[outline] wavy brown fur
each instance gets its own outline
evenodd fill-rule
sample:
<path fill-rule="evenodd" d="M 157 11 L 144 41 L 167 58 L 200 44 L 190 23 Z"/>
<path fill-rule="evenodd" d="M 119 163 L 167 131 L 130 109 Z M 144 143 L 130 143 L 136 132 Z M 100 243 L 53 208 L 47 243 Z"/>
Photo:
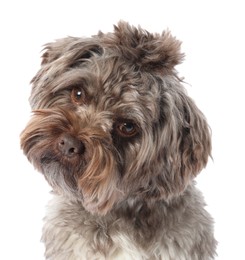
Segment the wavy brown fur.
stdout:
<path fill-rule="evenodd" d="M 80 38 L 68 37 L 46 45 L 42 59 L 42 67 L 31 82 L 33 86 L 30 101 L 34 114 L 21 136 L 21 147 L 31 162 L 45 177 L 52 187 L 55 194 L 46 217 L 43 236 L 46 247 L 46 258 L 54 260 L 69 259 L 173 259 L 203 260 L 214 259 L 216 242 L 213 236 L 212 219 L 205 210 L 203 199 L 194 186 L 193 179 L 206 165 L 211 151 L 211 141 L 209 129 L 205 118 L 192 99 L 187 95 L 174 67 L 182 61 L 184 56 L 180 50 L 180 43 L 168 31 L 161 34 L 153 34 L 141 28 L 133 27 L 124 22 L 119 22 L 113 33 L 100 33 L 90 38 Z M 73 144 L 66 150 L 66 142 Z"/>

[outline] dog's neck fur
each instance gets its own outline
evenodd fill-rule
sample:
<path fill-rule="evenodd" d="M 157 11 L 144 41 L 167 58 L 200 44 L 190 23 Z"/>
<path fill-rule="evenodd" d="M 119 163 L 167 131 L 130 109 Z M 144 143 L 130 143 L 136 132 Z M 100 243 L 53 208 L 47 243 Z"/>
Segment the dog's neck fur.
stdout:
<path fill-rule="evenodd" d="M 181 259 L 190 259 L 189 256 L 193 255 L 192 260 L 212 259 L 212 252 L 215 245 L 215 241 L 212 235 L 212 221 L 208 213 L 203 209 L 205 204 L 201 195 L 192 183 L 182 195 L 167 203 L 164 201 L 159 201 L 149 207 L 145 201 L 135 201 L 132 197 L 122 202 L 109 213 L 104 216 L 92 215 L 84 209 L 81 203 L 68 200 L 68 199 L 61 196 L 54 196 L 54 199 L 50 202 L 45 220 L 43 239 L 46 245 L 46 255 L 47 259 L 71 259 L 75 260 L 84 259 L 162 259 L 166 260 Z"/>

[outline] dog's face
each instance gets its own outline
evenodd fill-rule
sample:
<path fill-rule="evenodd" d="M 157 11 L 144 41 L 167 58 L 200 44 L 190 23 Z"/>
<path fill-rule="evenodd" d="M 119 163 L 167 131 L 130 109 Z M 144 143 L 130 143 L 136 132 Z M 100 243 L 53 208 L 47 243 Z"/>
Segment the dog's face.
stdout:
<path fill-rule="evenodd" d="M 34 114 L 21 136 L 21 146 L 30 161 L 45 177 L 55 191 L 76 200 L 80 200 L 88 211 L 104 215 L 118 202 L 128 197 L 142 198 L 152 202 L 161 199 L 168 199 L 181 193 L 196 174 L 206 165 L 211 148 L 209 130 L 204 117 L 191 99 L 187 96 L 173 67 L 182 61 L 183 56 L 180 52 L 180 43 L 166 31 L 161 35 L 149 33 L 139 28 L 130 27 L 127 23 L 120 22 L 113 33 L 104 34 L 100 32 L 91 38 L 66 38 L 47 45 L 40 70 L 32 81 L 33 86 L 30 101 Z"/>

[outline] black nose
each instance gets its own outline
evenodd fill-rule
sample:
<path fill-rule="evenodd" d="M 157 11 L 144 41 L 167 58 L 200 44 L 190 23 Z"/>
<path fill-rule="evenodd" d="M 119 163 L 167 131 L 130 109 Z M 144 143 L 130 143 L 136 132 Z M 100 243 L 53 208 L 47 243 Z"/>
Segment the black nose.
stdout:
<path fill-rule="evenodd" d="M 85 150 L 85 146 L 84 145 L 81 141 L 74 137 L 68 134 L 63 134 L 58 140 L 58 148 L 60 152 L 64 155 L 68 157 L 72 157 L 76 155 L 83 154 Z"/>

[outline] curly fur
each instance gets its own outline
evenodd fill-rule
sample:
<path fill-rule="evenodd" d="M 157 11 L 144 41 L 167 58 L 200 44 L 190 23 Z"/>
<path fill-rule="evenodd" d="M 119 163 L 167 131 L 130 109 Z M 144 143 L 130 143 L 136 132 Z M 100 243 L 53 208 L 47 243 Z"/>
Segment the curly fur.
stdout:
<path fill-rule="evenodd" d="M 113 33 L 99 33 L 89 38 L 80 38 L 68 37 L 46 45 L 42 60 L 41 68 L 32 81 L 33 86 L 30 101 L 34 115 L 21 135 L 21 146 L 30 161 L 45 177 L 53 189 L 54 198 L 49 204 L 43 232 L 43 240 L 46 246 L 46 258 L 51 260 L 74 259 L 123 259 L 206 260 L 214 258 L 216 242 L 213 236 L 213 220 L 204 208 L 205 204 L 201 195 L 194 185 L 193 178 L 206 166 L 211 150 L 211 142 L 209 129 L 205 117 L 185 91 L 174 67 L 182 61 L 184 56 L 180 51 L 180 43 L 168 31 L 161 34 L 152 34 L 140 28 L 133 27 L 124 22 L 119 22 Z M 79 141 L 81 151 L 69 156 L 61 152 L 59 145 L 66 136 Z M 125 125 L 128 121 L 135 128 L 135 132 L 131 137 L 118 132 L 118 126 Z M 79 102 L 74 102 L 73 90 L 79 88 Z"/>

